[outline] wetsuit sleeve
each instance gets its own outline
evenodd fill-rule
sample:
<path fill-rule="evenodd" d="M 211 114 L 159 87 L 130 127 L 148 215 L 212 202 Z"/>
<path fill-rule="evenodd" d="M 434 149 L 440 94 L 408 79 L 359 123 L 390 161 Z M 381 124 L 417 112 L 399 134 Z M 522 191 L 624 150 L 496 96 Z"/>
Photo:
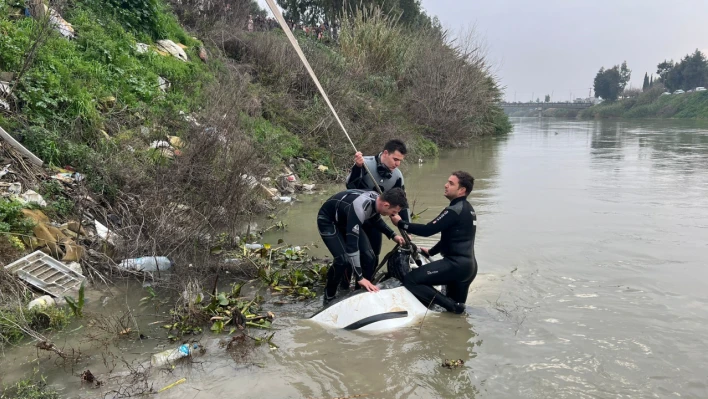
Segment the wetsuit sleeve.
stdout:
<path fill-rule="evenodd" d="M 399 216 L 401 216 L 402 220 L 410 224 L 412 215 L 410 209 L 408 208 L 404 208 L 399 212 Z M 402 175 L 396 182 L 394 185 L 394 188 L 399 187 L 405 191 L 404 181 Z"/>
<path fill-rule="evenodd" d="M 458 220 L 458 213 L 446 208 L 432 221 L 427 224 L 408 223 L 402 220 L 398 223 L 398 227 L 412 234 L 425 237 L 428 237 L 440 232 L 445 229 L 453 225 Z"/>
<path fill-rule="evenodd" d="M 371 221 L 377 228 L 379 230 L 384 234 L 390 239 L 392 239 L 396 234 L 384 221 L 380 215 L 376 215 L 375 217 L 370 219 Z"/>
<path fill-rule="evenodd" d="M 349 262 L 353 269 L 356 281 L 362 280 L 363 276 L 361 265 L 360 254 L 358 245 L 363 221 L 360 220 L 353 206 L 351 206 L 347 216 L 347 224 L 345 248 L 346 255 Z"/>
<path fill-rule="evenodd" d="M 355 164 L 352 168 L 348 177 L 346 181 L 346 189 L 366 189 L 368 188 L 365 183 L 364 179 L 365 179 L 367 173 L 365 167 L 360 167 Z"/>
<path fill-rule="evenodd" d="M 433 247 L 428 250 L 428 254 L 431 256 L 438 255 L 436 254 L 440 253 L 440 241 L 433 246 Z"/>

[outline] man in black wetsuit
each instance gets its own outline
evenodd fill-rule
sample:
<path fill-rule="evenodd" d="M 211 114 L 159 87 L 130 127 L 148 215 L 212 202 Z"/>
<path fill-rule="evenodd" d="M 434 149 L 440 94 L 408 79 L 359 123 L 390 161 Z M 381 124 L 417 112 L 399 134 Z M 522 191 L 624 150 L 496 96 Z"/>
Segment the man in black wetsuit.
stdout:
<path fill-rule="evenodd" d="M 477 264 L 474 253 L 474 243 L 476 231 L 476 213 L 466 198 L 473 189 L 474 178 L 466 172 L 458 171 L 452 174 L 445 185 L 445 196 L 452 202 L 434 220 L 425 225 L 405 222 L 398 216 L 391 216 L 392 223 L 412 234 L 427 237 L 441 232 L 441 240 L 429 250 L 421 247 L 421 250 L 431 256 L 440 253 L 444 258 L 413 270 L 404 277 L 404 286 L 418 298 L 424 305 L 429 306 L 433 303 L 437 304 L 452 312 L 459 314 L 464 312 L 469 287 L 477 273 Z M 433 285 L 447 285 L 447 294 L 443 295 L 435 289 Z"/>
<path fill-rule="evenodd" d="M 366 236 L 360 233 L 364 223 L 369 222 L 395 242 L 403 246 L 404 238 L 396 234 L 389 228 L 380 216 L 394 216 L 403 208 L 407 208 L 407 201 L 403 189 L 397 188 L 388 191 L 381 195 L 375 192 L 359 190 L 347 190 L 334 195 L 327 200 L 320 209 L 317 218 L 318 230 L 325 244 L 333 256 L 333 265 L 328 269 L 324 300 L 325 305 L 336 297 L 337 287 L 343 276 L 347 266 L 351 266 L 358 284 L 370 291 L 378 291 L 377 287 L 370 282 L 376 265 L 373 252 Z"/>
<path fill-rule="evenodd" d="M 361 152 L 356 152 L 354 160 L 355 162 L 346 181 L 346 189 L 355 189 L 371 191 L 377 191 L 376 184 L 380 187 L 381 191 L 385 192 L 394 188 L 400 188 L 405 190 L 403 176 L 398 167 L 404 159 L 407 152 L 406 146 L 402 141 L 395 139 L 389 141 L 385 144 L 382 152 L 375 156 L 363 156 Z M 382 234 L 372 223 L 366 222 L 363 226 L 364 233 L 368 239 L 375 256 L 374 264 L 378 264 L 378 260 L 382 247 Z M 410 222 L 410 213 L 408 208 L 404 207 L 399 213 L 405 221 Z M 348 287 L 351 275 L 350 269 L 345 272 L 341 285 Z M 366 164 L 371 175 L 364 166 Z"/>

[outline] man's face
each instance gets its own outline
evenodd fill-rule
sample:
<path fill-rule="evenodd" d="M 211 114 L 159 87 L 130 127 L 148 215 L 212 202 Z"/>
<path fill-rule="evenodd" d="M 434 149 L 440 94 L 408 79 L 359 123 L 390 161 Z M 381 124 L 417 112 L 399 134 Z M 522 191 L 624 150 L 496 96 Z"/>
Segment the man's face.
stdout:
<path fill-rule="evenodd" d="M 399 206 L 392 207 L 389 202 L 384 201 L 377 199 L 376 205 L 377 209 L 377 213 L 378 213 L 382 216 L 392 216 L 397 215 L 401 211 L 401 207 Z"/>
<path fill-rule="evenodd" d="M 455 175 L 451 175 L 445 185 L 445 197 L 451 200 L 466 195 L 466 188 L 459 186 L 459 180 Z"/>
<path fill-rule="evenodd" d="M 396 150 L 392 153 L 390 153 L 386 150 L 384 150 L 381 156 L 381 161 L 388 169 L 392 171 L 400 166 L 400 163 L 405 159 L 405 155 L 401 154 L 400 151 Z"/>

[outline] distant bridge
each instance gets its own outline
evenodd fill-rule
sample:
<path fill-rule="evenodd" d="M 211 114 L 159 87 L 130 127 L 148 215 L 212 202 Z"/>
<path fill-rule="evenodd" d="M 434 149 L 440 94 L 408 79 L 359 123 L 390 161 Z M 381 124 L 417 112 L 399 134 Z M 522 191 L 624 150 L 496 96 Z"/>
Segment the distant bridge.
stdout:
<path fill-rule="evenodd" d="M 538 109 L 543 110 L 552 108 L 556 109 L 560 108 L 563 109 L 583 109 L 588 108 L 594 105 L 592 102 L 576 102 L 572 103 L 568 102 L 549 102 L 527 103 L 513 103 L 503 102 L 499 104 L 502 108 L 509 109 L 513 108 L 520 109 L 518 108 L 529 109 Z"/>

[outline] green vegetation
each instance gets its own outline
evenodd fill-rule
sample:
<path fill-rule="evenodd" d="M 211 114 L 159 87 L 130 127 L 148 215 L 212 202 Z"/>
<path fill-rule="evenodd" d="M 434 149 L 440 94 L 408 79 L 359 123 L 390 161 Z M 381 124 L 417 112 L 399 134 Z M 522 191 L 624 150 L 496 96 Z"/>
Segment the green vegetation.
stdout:
<path fill-rule="evenodd" d="M 614 67 L 606 69 L 601 67 L 594 80 L 594 85 L 595 97 L 600 97 L 609 101 L 615 101 L 622 93 L 631 77 L 631 69 L 630 71 L 625 60 L 620 67 L 620 65 L 615 65 Z"/>
<path fill-rule="evenodd" d="M 645 72 L 642 90 L 624 90 L 631 72 L 625 63 L 606 70 L 601 68 L 595 79 L 595 95 L 608 101 L 582 111 L 579 117 L 588 118 L 689 118 L 708 119 L 708 95 L 706 91 L 693 91 L 708 84 L 708 58 L 697 49 L 694 53 L 687 55 L 679 62 L 665 60 L 657 65 L 657 79 Z M 674 93 L 680 89 L 687 93 Z M 623 98 L 619 100 L 620 92 Z M 662 94 L 668 90 L 668 94 Z"/>
<path fill-rule="evenodd" d="M 169 253 L 177 263 L 204 263 L 213 245 L 203 237 L 216 237 L 220 231 L 235 231 L 248 215 L 262 211 L 262 192 L 250 189 L 247 180 L 278 173 L 282 164 L 293 164 L 302 179 L 341 179 L 351 164 L 352 148 L 281 29 L 253 32 L 243 30 L 255 3 L 250 0 L 237 0 L 200 11 L 194 2 L 159 0 L 85 0 L 68 2 L 59 12 L 73 27 L 77 36 L 69 41 L 44 19 L 24 17 L 21 0 L 0 0 L 0 73 L 11 82 L 10 111 L 0 116 L 2 126 L 50 166 L 74 168 L 86 178 L 70 190 L 53 181 L 32 187 L 46 197 L 49 217 L 68 218 L 82 206 L 110 206 L 126 236 L 141 238 L 139 242 L 125 243 L 132 252 Z M 473 137 L 508 132 L 512 126 L 498 106 L 500 91 L 474 35 L 451 39 L 435 20 L 427 16 L 416 1 L 365 2 L 335 14 L 317 11 L 321 1 L 302 1 L 303 15 L 336 18 L 339 41 L 329 35 L 321 41 L 298 30 L 298 40 L 357 148 L 370 154 L 380 150 L 385 141 L 396 137 L 409 143 L 412 159 L 435 156 L 441 146 L 466 146 Z M 157 50 L 159 40 L 170 40 L 184 47 L 189 62 Z M 190 214 L 175 219 L 174 208 L 165 204 L 178 204 Z M 168 141 L 180 143 L 179 148 L 165 148 Z M 317 169 L 320 164 L 329 167 L 325 173 Z M 307 16 L 296 22 L 307 23 Z"/>
<path fill-rule="evenodd" d="M 22 214 L 22 209 L 26 207 L 18 201 L 0 198 L 0 233 L 4 233 L 27 234 L 31 233 L 34 224 Z"/>
<path fill-rule="evenodd" d="M 64 298 L 72 312 L 75 317 L 83 317 L 83 309 L 85 302 L 85 286 L 83 281 L 78 292 L 78 300 L 76 300 L 70 296 L 65 296 Z"/>
<path fill-rule="evenodd" d="M 680 62 L 674 63 L 674 61 L 663 61 L 657 65 L 657 73 L 659 76 L 659 80 L 668 90 L 673 91 L 680 89 L 687 91 L 695 89 L 697 87 L 704 87 L 708 82 L 708 60 L 702 52 L 696 49 L 694 53 L 685 56 Z"/>
<path fill-rule="evenodd" d="M 11 386 L 6 386 L 0 396 L 0 399 L 59 399 L 60 397 L 57 391 L 47 386 L 47 385 L 43 377 L 36 381 L 32 378 L 27 378 L 22 380 Z"/>
<path fill-rule="evenodd" d="M 580 115 L 583 118 L 685 118 L 708 119 L 708 91 L 669 95 L 660 95 L 665 90 L 662 84 L 658 84 L 635 98 L 629 98 L 613 102 L 605 102 L 582 111 Z"/>

